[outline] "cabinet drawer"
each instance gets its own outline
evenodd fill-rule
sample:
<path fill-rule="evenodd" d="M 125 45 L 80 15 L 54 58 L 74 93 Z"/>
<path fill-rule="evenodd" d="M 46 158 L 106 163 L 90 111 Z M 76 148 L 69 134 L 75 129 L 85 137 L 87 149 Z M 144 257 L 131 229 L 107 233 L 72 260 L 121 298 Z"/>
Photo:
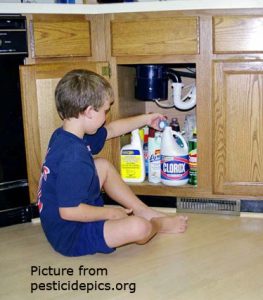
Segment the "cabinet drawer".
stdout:
<path fill-rule="evenodd" d="M 51 15 L 35 15 L 33 18 L 32 27 L 34 42 L 33 53 L 34 57 L 55 57 L 78 56 L 91 56 L 90 22 L 85 19 L 85 16 Z"/>
<path fill-rule="evenodd" d="M 111 22 L 112 46 L 112 55 L 115 56 L 143 55 L 162 55 L 185 54 L 197 54 L 199 51 L 198 39 L 199 35 L 198 21 L 198 17 L 169 17 L 167 18 L 156 18 L 132 20 L 115 20 Z"/>
<path fill-rule="evenodd" d="M 213 18 L 214 49 L 214 53 L 244 53 L 263 52 L 263 40 L 262 36 L 263 30 L 263 16 L 219 16 Z"/>

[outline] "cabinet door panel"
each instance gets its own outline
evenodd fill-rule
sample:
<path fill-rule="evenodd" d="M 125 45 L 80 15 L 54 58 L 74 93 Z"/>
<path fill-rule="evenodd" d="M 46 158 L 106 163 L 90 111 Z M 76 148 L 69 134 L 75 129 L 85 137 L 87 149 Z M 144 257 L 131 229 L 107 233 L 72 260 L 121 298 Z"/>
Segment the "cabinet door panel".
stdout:
<path fill-rule="evenodd" d="M 78 56 L 91 56 L 90 22 L 85 19 L 85 16 L 53 15 L 35 15 L 32 22 L 34 41 L 34 50 L 33 48 L 34 57 L 38 58 L 43 57 L 55 57 Z"/>
<path fill-rule="evenodd" d="M 214 53 L 244 53 L 263 52 L 263 40 L 262 36 L 263 30 L 263 16 L 259 17 L 259 16 L 219 16 L 213 18 L 214 49 Z"/>
<path fill-rule="evenodd" d="M 263 109 L 263 62 L 239 62 L 234 63 L 226 62 L 216 62 L 214 65 L 214 113 L 213 118 L 214 124 L 214 139 L 213 143 L 214 153 L 213 161 L 214 171 L 214 192 L 218 193 L 238 195 L 263 195 Z"/>
<path fill-rule="evenodd" d="M 87 63 L 83 62 L 60 63 L 25 66 L 20 67 L 20 73 L 22 93 L 22 100 L 24 127 L 27 161 L 28 177 L 31 202 L 35 202 L 35 199 L 41 167 L 43 161 L 46 153 L 48 143 L 51 135 L 56 128 L 62 125 L 62 123 L 56 111 L 54 93 L 57 84 L 59 80 L 64 74 L 73 69 L 86 69 L 91 70 L 102 75 L 103 68 L 109 65 L 105 63 Z M 111 142 L 107 141 L 106 145 L 103 150 L 99 155 L 105 157 L 110 160 L 112 160 L 111 155 Z M 107 121 L 109 121 L 111 117 L 109 113 Z"/>
<path fill-rule="evenodd" d="M 112 46 L 112 55 L 115 56 L 143 55 L 161 55 L 184 54 L 196 54 L 199 52 L 198 37 L 198 17 L 169 17 L 167 18 L 153 18 L 142 20 L 143 19 L 133 20 L 116 20 L 111 22 Z"/>

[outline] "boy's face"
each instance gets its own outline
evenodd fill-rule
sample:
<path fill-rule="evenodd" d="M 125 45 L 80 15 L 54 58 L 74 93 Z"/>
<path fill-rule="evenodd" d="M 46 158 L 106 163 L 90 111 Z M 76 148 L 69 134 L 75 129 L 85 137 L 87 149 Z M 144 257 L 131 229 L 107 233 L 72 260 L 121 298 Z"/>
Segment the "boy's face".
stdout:
<path fill-rule="evenodd" d="M 106 119 L 106 115 L 109 110 L 110 110 L 111 102 L 108 100 L 106 100 L 101 108 L 97 111 L 93 109 L 92 110 L 92 120 L 93 118 L 92 127 L 92 133 L 96 133 L 97 130 L 105 123 Z M 89 133 L 91 133 L 90 131 Z"/>

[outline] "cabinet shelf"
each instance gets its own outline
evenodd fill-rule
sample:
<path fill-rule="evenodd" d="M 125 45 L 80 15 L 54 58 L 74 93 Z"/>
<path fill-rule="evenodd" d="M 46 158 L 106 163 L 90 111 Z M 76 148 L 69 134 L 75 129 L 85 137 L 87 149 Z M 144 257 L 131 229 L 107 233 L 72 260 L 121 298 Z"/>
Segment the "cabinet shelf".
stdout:
<path fill-rule="evenodd" d="M 180 186 L 168 186 L 161 183 L 157 184 L 151 183 L 147 181 L 145 181 L 141 183 L 128 183 L 129 187 L 132 189 L 135 194 L 140 195 L 144 195 L 165 196 L 171 196 L 178 197 L 176 196 L 184 197 L 188 197 L 193 195 L 193 190 L 196 194 L 197 188 L 195 186 L 188 184 Z"/>

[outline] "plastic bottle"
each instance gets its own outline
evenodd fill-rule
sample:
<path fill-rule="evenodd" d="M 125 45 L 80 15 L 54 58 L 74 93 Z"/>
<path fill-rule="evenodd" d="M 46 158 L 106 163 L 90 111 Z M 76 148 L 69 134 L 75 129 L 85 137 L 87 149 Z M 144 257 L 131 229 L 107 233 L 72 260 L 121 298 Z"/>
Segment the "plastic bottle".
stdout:
<path fill-rule="evenodd" d="M 195 128 L 196 128 L 196 115 L 194 114 L 187 114 L 185 117 L 183 132 L 184 130 L 184 137 L 187 142 L 193 137 L 193 133 Z"/>
<path fill-rule="evenodd" d="M 188 148 L 187 144 L 186 142 L 181 134 L 171 130 L 173 129 L 169 126 L 165 128 L 165 129 L 162 135 L 161 150 L 161 182 L 166 185 L 175 186 L 185 185 L 188 181 L 189 173 Z M 179 137 L 184 147 L 181 147 L 176 141 L 174 136 Z"/>
<path fill-rule="evenodd" d="M 197 137 L 196 130 L 194 130 L 193 137 L 194 138 L 190 139 L 188 143 L 189 147 L 189 184 L 196 186 L 197 186 Z"/>
<path fill-rule="evenodd" d="M 171 119 L 170 125 L 173 131 L 180 132 L 180 126 L 177 118 L 175 117 Z"/>
<path fill-rule="evenodd" d="M 139 132 L 139 130 L 137 129 L 131 132 L 131 143 L 122 147 L 121 150 L 121 175 L 122 179 L 126 182 L 143 182 L 145 179 L 145 168 L 143 151 L 142 144 Z"/>
<path fill-rule="evenodd" d="M 144 134 L 143 149 L 144 158 L 145 168 L 145 175 L 147 178 L 148 174 L 148 142 L 149 132 L 149 128 L 150 127 L 146 126 L 142 129 L 144 130 Z"/>
<path fill-rule="evenodd" d="M 160 151 L 161 145 L 161 135 L 163 135 L 159 132 L 156 132 L 154 137 L 149 137 L 148 140 L 148 181 L 152 183 L 157 183 L 161 182 L 161 155 Z"/>

